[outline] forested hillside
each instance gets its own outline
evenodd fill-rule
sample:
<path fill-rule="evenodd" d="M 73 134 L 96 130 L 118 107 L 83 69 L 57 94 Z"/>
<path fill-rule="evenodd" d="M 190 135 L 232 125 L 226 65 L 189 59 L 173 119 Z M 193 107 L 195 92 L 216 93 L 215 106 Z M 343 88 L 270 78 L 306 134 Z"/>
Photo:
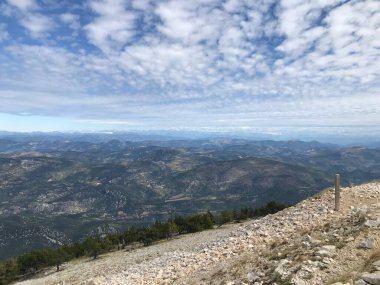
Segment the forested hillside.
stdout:
<path fill-rule="evenodd" d="M 271 141 L 223 140 L 128 142 L 113 140 L 106 142 L 99 141 L 41 140 L 13 140 L 8 138 L 0 141 L 0 229 L 0 257 L 4 258 L 45 246 L 56 246 L 82 240 L 95 234 L 116 233 L 124 230 L 133 225 L 150 225 L 156 220 L 166 220 L 177 215 L 186 215 L 209 210 L 215 212 L 247 206 L 260 207 L 273 200 L 280 203 L 294 203 L 312 195 L 332 183 L 333 175 L 337 172 L 341 173 L 343 184 L 357 183 L 380 177 L 380 150 L 357 147 L 342 148 L 338 146 L 313 142 L 290 141 L 282 142 Z"/>

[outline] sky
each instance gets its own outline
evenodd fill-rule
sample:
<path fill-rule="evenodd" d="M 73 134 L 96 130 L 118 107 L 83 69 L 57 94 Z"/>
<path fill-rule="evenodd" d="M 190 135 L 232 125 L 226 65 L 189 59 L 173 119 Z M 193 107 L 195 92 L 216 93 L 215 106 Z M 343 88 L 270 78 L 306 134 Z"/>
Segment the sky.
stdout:
<path fill-rule="evenodd" d="M 84 1 L 26 0 L 0 0 L 0 130 L 13 131 L 43 131 L 158 130 L 259 133 L 300 136 L 312 133 L 317 135 L 342 134 L 380 136 L 380 0 L 351 1 L 323 0 L 155 0 L 88 0 Z"/>

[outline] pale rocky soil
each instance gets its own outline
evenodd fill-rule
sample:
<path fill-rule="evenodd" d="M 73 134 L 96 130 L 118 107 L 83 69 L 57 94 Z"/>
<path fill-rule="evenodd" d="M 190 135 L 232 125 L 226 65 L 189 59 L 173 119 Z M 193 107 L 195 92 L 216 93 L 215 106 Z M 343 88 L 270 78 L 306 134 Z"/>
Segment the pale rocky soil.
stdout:
<path fill-rule="evenodd" d="M 64 265 L 62 272 L 54 273 L 53 269 L 41 278 L 21 282 L 18 284 L 81 284 L 85 285 L 96 284 L 225 284 L 232 285 L 253 284 L 257 285 L 270 284 L 284 284 L 309 285 L 332 284 L 380 285 L 380 182 L 374 182 L 341 190 L 341 208 L 339 212 L 334 211 L 334 193 L 332 189 L 324 191 L 318 195 L 276 214 L 239 224 L 229 225 L 218 229 L 185 236 L 166 242 L 128 252 L 116 252 L 103 255 L 97 260 L 77 260 Z"/>

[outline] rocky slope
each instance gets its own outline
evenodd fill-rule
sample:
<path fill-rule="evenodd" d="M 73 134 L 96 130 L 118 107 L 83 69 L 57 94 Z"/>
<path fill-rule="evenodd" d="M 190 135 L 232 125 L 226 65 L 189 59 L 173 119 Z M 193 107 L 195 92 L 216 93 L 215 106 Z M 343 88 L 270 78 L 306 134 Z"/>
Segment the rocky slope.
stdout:
<path fill-rule="evenodd" d="M 334 194 L 332 188 L 281 212 L 259 219 L 214 230 L 186 236 L 167 242 L 129 252 L 118 252 L 105 255 L 96 261 L 78 260 L 64 265 L 62 271 L 57 273 L 52 269 L 37 279 L 22 282 L 18 284 L 181 284 L 257 284 L 295 284 L 299 285 L 314 284 L 367 284 L 376 285 L 380 283 L 380 181 L 342 189 L 341 211 L 337 212 L 333 211 L 334 203 Z"/>

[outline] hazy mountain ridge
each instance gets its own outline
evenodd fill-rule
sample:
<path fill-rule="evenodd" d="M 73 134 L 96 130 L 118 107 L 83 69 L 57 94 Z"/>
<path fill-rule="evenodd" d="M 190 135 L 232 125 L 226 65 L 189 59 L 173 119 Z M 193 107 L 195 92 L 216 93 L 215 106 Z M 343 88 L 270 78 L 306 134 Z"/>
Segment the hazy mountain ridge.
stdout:
<path fill-rule="evenodd" d="M 345 184 L 356 183 L 380 177 L 380 150 L 354 147 L 346 148 L 315 142 L 292 141 L 288 142 L 229 140 L 174 141 L 162 143 L 168 146 L 160 146 L 145 142 L 123 142 L 116 140 L 105 142 L 50 141 L 20 142 L 0 139 L 0 225 L 4 233 L 0 238 L 0 254 L 3 258 L 37 247 L 64 243 L 82 238 L 95 231 L 113 231 L 131 224 L 151 223 L 156 219 L 165 219 L 176 214 L 189 214 L 197 211 L 231 209 L 246 205 L 259 206 L 271 200 L 288 203 L 298 202 L 331 183 L 334 172 L 341 172 Z"/>

